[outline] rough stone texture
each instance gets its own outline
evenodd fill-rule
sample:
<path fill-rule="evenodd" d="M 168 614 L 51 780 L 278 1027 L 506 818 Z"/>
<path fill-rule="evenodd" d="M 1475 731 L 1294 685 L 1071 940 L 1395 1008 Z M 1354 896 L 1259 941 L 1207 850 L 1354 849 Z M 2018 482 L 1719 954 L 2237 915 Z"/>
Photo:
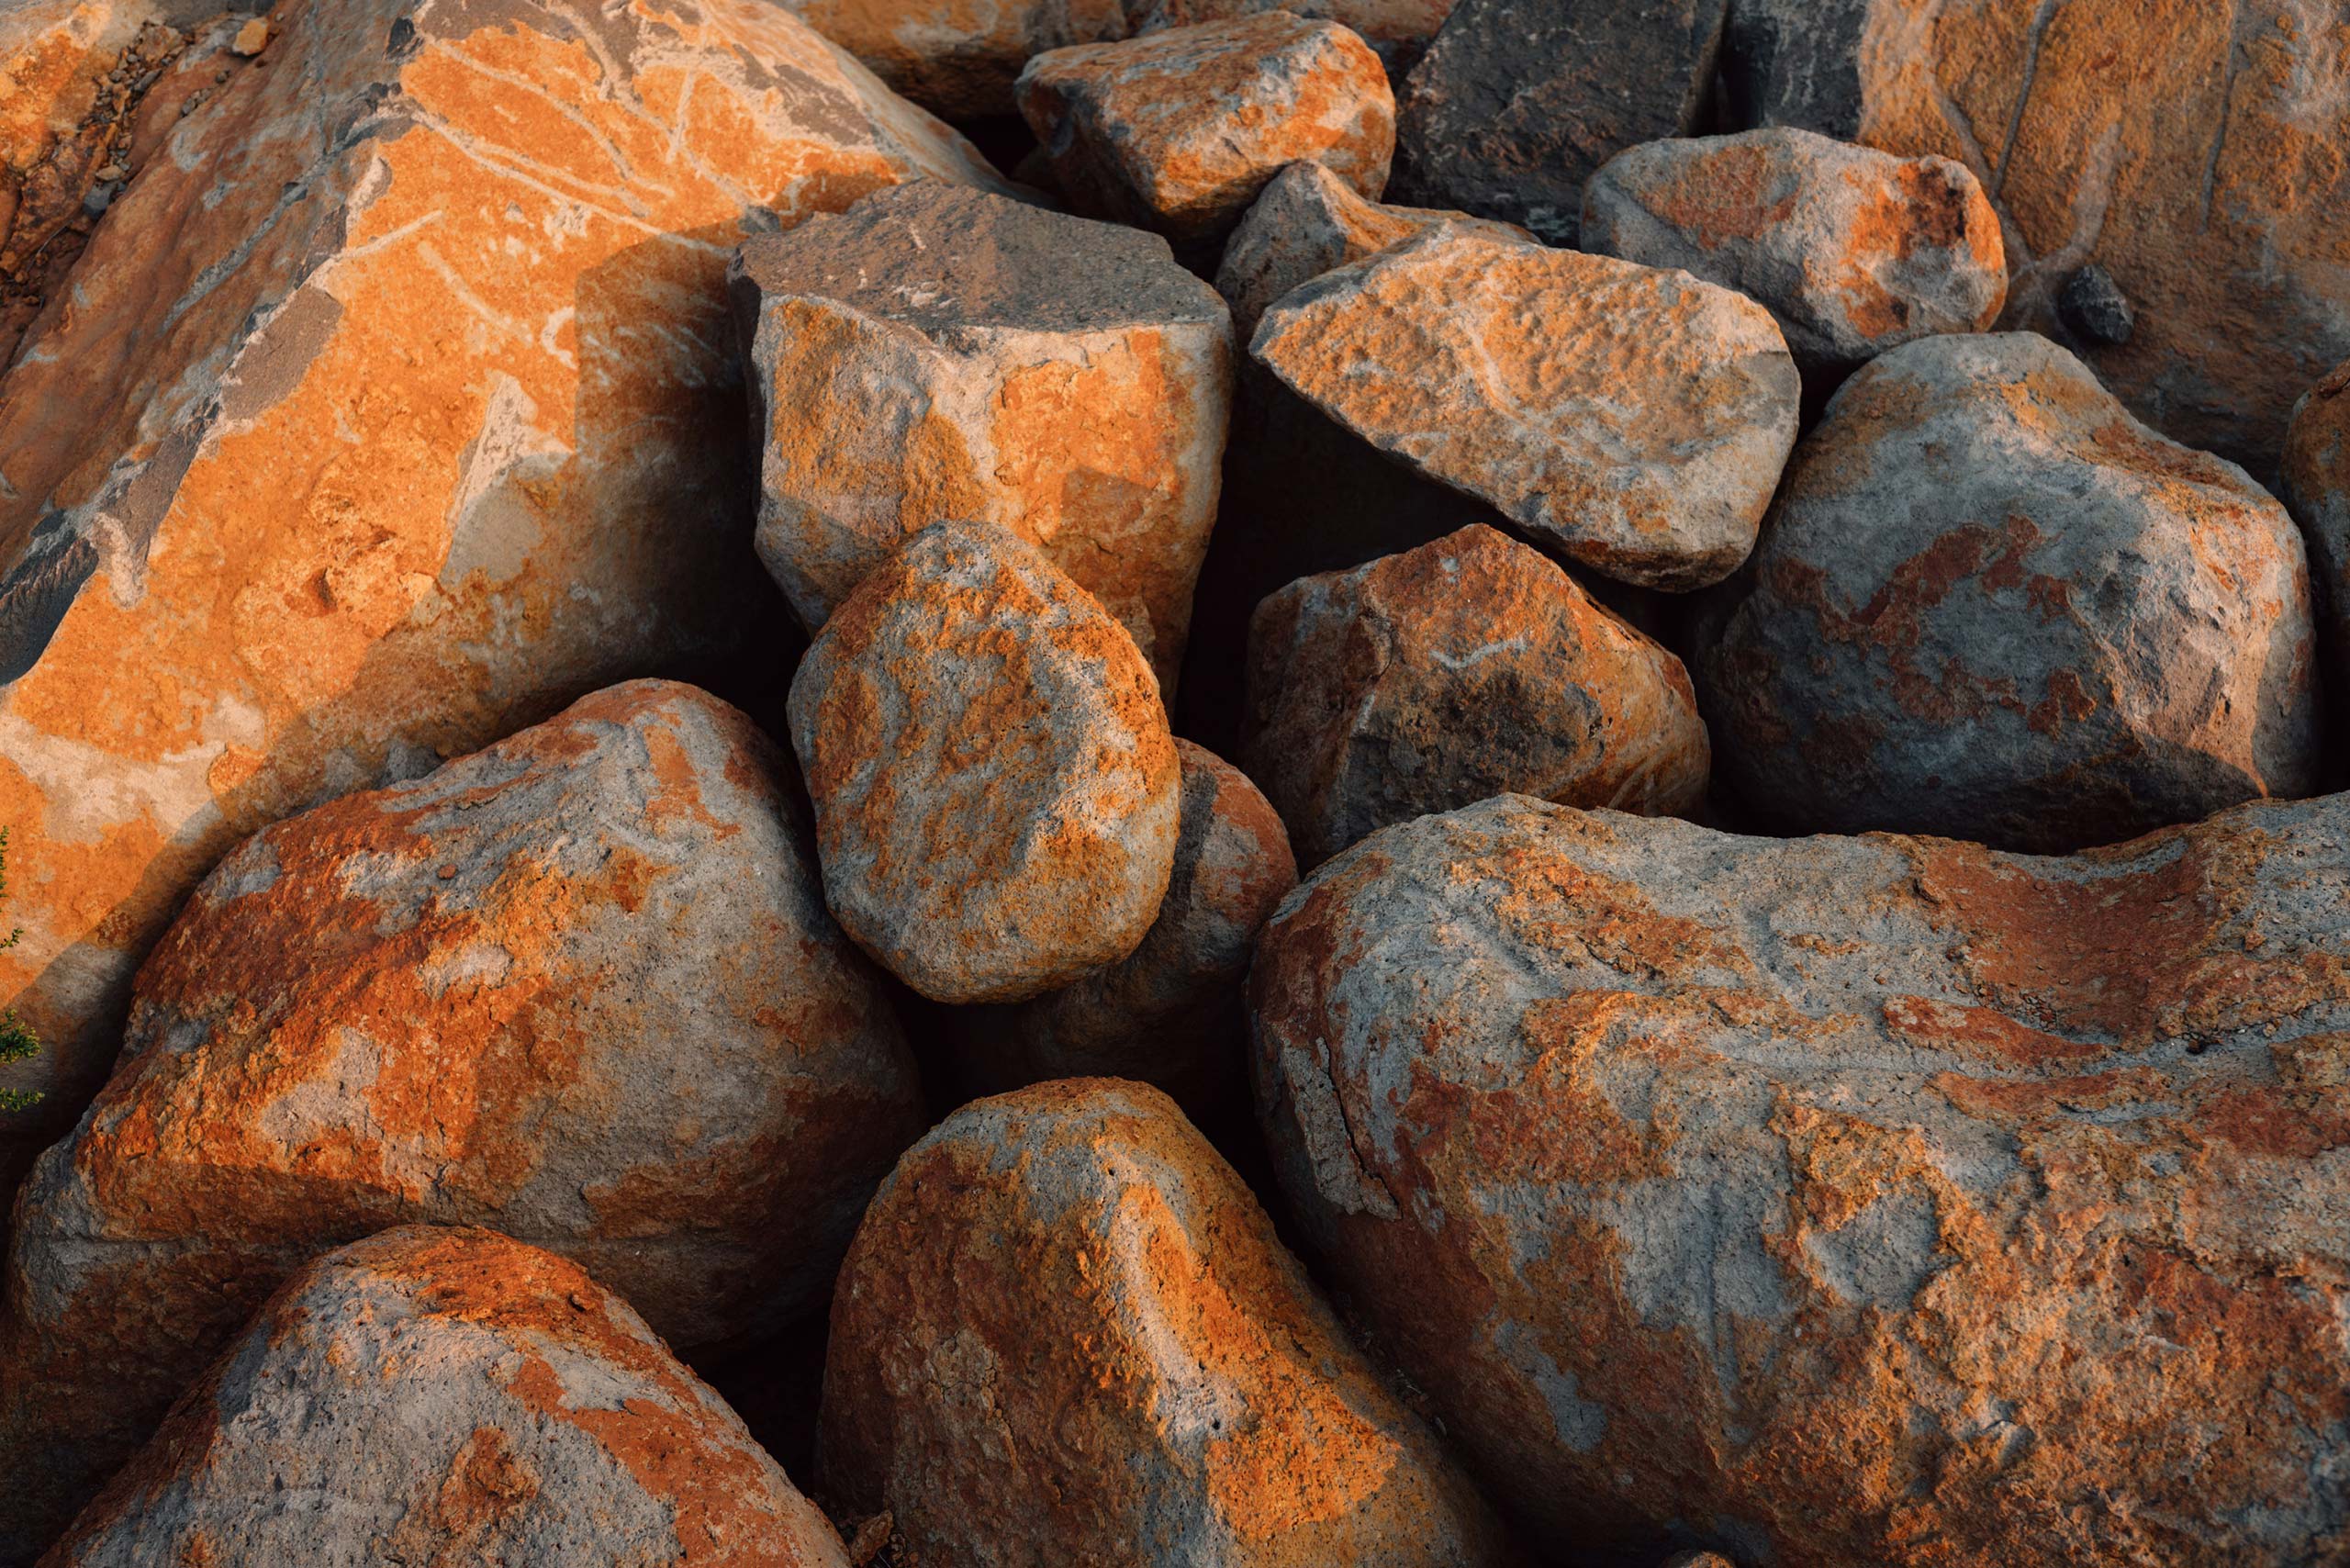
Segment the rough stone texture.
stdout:
<path fill-rule="evenodd" d="M 1779 331 L 1763 307 L 1712 284 L 1608 258 L 1540 247 L 1441 223 L 1387 252 L 1335 271 L 1289 294 L 1265 312 L 1250 353 L 1290 388 L 1384 454 L 1494 506 L 1543 544 L 1614 578 L 1681 590 L 1720 580 L 1746 558 L 1796 437 L 1800 380 Z"/>
<path fill-rule="evenodd" d="M 2350 1554 L 2350 1399 L 2342 1379 L 2350 1298 L 2350 797 L 2249 807 L 2120 848 L 2043 861 L 1930 838 L 1759 840 L 1509 797 L 1386 831 L 1308 880 L 1268 929 L 1253 977 L 1259 1097 L 1292 1199 L 1370 1323 L 1541 1544 L 1588 1562 L 1648 1561 L 1670 1548 L 1709 1545 L 1751 1563 L 2261 1566 L 2317 1563 Z"/>
<path fill-rule="evenodd" d="M 487 1231 L 408 1226 L 321 1257 L 295 1276 L 44 1562 L 47 1568 L 129 1568 L 211 1562 L 356 1568 L 363 1564 L 707 1563 L 715 1568 L 848 1568 L 838 1536 L 716 1394 L 677 1362 L 637 1314 L 571 1262 Z"/>
<path fill-rule="evenodd" d="M 1437 222 L 1449 219 L 1497 237 L 1532 238 L 1516 225 L 1489 223 L 1455 211 L 1388 206 L 1368 201 L 1322 164 L 1305 162 L 1291 164 L 1268 184 L 1227 241 L 1215 278 L 1215 287 L 1231 308 L 1236 335 L 1245 347 L 1267 307 L 1297 286 L 1335 269 L 1393 247 Z"/>
<path fill-rule="evenodd" d="M 1697 666 L 1725 779 L 1761 817 L 1790 832 L 1932 831 L 2013 848 L 2053 851 L 2116 840 L 2265 794 L 2306 795 L 2318 782 L 2319 729 L 2309 572 L 2301 543 L 2283 510 L 2233 464 L 2171 443 L 2137 422 L 2072 354 L 2035 334 L 1931 338 L 1891 352 L 1849 380 L 1799 453 L 1754 559 L 1726 596 Z"/>
<path fill-rule="evenodd" d="M 1708 740 L 1687 673 L 1679 660 L 1592 599 L 1561 567 L 1487 526 L 1472 525 L 1422 547 L 1351 570 L 1304 578 L 1265 599 L 1251 623 L 1248 710 L 1241 756 L 1281 813 L 1304 864 L 1315 866 L 1382 826 L 1510 792 L 1649 813 L 1685 812 L 1704 796 L 1709 769 Z"/>
<path fill-rule="evenodd" d="M 1741 0 L 1730 72 L 1754 120 L 1802 126 L 1906 154 L 1936 153 L 1968 164 L 1992 196 L 2004 221 L 2011 286 L 2003 324 L 2048 332 L 2081 353 L 2137 416 L 2176 439 L 2272 474 L 2293 402 L 2350 347 L 2350 11 L 2322 0 Z M 2109 346 L 2073 334 L 2057 307 L 2067 281 L 2090 263 L 2105 269 L 2136 313 L 2128 342 Z"/>
<path fill-rule="evenodd" d="M 1461 0 L 1399 93 L 1395 196 L 1522 224 L 1551 244 L 1574 245 L 1584 180 L 1617 153 L 1640 143 L 1695 133 L 1709 99 L 1729 0 Z"/>
<path fill-rule="evenodd" d="M 1234 1103 L 1246 1079 L 1244 983 L 1259 929 L 1297 881 L 1297 868 L 1282 822 L 1259 788 L 1240 770 L 1195 744 L 1175 740 L 1182 772 L 1180 826 L 1172 873 L 1155 922 L 1134 954 L 1056 991 L 1015 1006 L 974 1010 L 960 1054 L 973 1079 L 990 1092 L 1058 1078 L 1103 1075 L 1148 1082 L 1173 1096 L 1194 1119 Z"/>
<path fill-rule="evenodd" d="M 1996 321 L 2006 295 L 2006 263 L 1998 218 L 1975 176 L 1963 165 L 1936 156 L 1906 160 L 1796 129 L 1776 129 L 1725 137 L 1655 142 L 1619 153 L 1586 183 L 1580 244 L 1587 250 L 1652 266 L 1679 269 L 1745 294 L 1771 309 L 1798 365 L 1805 370 L 1846 371 L 1900 343 L 1930 335 L 1980 331 Z"/>
<path fill-rule="evenodd" d="M 867 1213 L 834 1303 L 821 1439 L 828 1484 L 856 1506 L 886 1508 L 922 1560 L 982 1567 L 1042 1562 L 1208 1568 L 1361 1563 L 1394 1568 L 1511 1562 L 1492 1518 L 1424 1427 L 1397 1403 L 1350 1344 L 1246 1186 L 1165 1096 L 1138 1083 L 1066 1080 L 965 1106 L 909 1151 Z"/>
<path fill-rule="evenodd" d="M 915 535 L 872 572 L 826 623 L 795 675 L 789 705 L 792 737 L 812 797 L 826 897 L 835 916 L 859 944 L 924 997 L 946 1002 L 1018 1002 L 1054 990 L 1134 952 L 1153 922 L 1170 877 L 1179 833 L 1181 767 L 1155 680 L 1132 639 L 1093 599 L 1024 540 L 995 524 L 946 521 Z"/>
<path fill-rule="evenodd" d="M 1319 162 L 1364 196 L 1375 199 L 1384 187 L 1394 142 L 1393 98 L 1379 59 L 1357 34 L 1337 24 L 1271 11 L 1240 18 L 1174 28 L 1131 40 L 1057 50 L 1032 59 L 1017 84 L 1020 111 L 1046 151 L 1060 190 L 1079 210 L 1160 232 L 1180 246 L 1208 245 L 1223 240 L 1270 178 L 1293 161 Z"/>
<path fill-rule="evenodd" d="M 2345 360 L 2298 404 L 2286 444 L 2282 493 L 2306 540 L 2315 580 L 2315 598 L 2322 629 L 2322 683 L 2336 712 L 2350 720 L 2350 360 Z"/>
<path fill-rule="evenodd" d="M 1178 678 L 1194 582 L 1214 519 L 1235 358 L 1226 311 L 1214 291 L 1175 263 L 1163 240 L 934 180 L 874 193 L 848 212 L 746 243 L 731 273 L 740 334 L 751 368 L 754 438 L 761 446 L 760 555 L 812 631 L 901 538 L 945 517 L 1001 522 L 1037 545 L 1128 627 L 1170 692 Z"/>
<path fill-rule="evenodd" d="M 785 760 L 740 713 L 688 687 L 639 681 L 588 697 L 558 718 L 414 782 L 341 799 L 265 829 L 215 869 L 140 972 L 121 1067 L 70 1140 L 44 1155 L 20 1197 L 0 1330 L 0 1560 L 18 1561 L 68 1519 L 264 1295 L 308 1258 L 403 1221 L 486 1224 L 576 1259 L 682 1349 L 706 1349 L 759 1335 L 822 1301 L 867 1195 L 923 1124 L 920 1084 L 880 981 L 827 917 Z"/>
<path fill-rule="evenodd" d="M 183 120 L 116 204 L 0 390 L 0 818 L 11 829 L 8 917 L 26 936 L 0 959 L 0 1000 L 24 1011 L 50 1048 L 5 1080 L 53 1092 L 0 1134 L 0 1182 L 71 1123 L 111 1060 L 134 967 L 187 890 L 239 838 L 319 799 L 428 770 L 615 679 L 773 636 L 772 596 L 749 551 L 751 459 L 722 279 L 738 241 L 917 174 L 987 180 L 973 151 L 771 4 L 702 0 L 690 11 L 515 1 L 285 0 L 258 62 Z"/>

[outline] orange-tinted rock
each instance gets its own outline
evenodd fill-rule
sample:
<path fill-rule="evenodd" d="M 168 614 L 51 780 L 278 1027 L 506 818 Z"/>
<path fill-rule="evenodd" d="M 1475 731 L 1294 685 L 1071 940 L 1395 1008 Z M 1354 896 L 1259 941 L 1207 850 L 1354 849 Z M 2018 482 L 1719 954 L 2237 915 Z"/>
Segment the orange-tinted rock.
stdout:
<path fill-rule="evenodd" d="M 417 9 L 400 0 L 285 0 L 263 52 L 173 129 L 113 207 L 75 269 L 73 290 L 25 342 L 0 398 L 0 823 L 11 828 L 8 913 L 25 939 L 0 958 L 0 993 L 45 1034 L 49 1050 L 7 1081 L 54 1092 L 0 1137 L 0 1173 L 69 1125 L 111 1059 L 133 969 L 179 901 L 229 845 L 292 810 L 465 753 L 606 683 L 772 636 L 774 603 L 749 550 L 752 464 L 722 278 L 736 242 L 914 175 L 986 180 L 974 152 L 772 4 L 704 0 L 689 10 L 490 0 Z"/>
<path fill-rule="evenodd" d="M 1441 223 L 1394 249 L 1326 274 L 1272 305 L 1251 342 L 1251 355 L 1302 397 L 1385 455 L 1493 505 L 1541 544 L 1608 576 L 1651 587 L 1689 588 L 1720 579 L 1746 558 L 1796 437 L 1799 377 L 1776 326 L 1762 306 L 1711 284 L 1607 258 L 1539 247 L 1459 225 Z"/>
<path fill-rule="evenodd" d="M 2350 1309 L 2350 797 L 2249 807 L 2121 847 L 2050 861 L 1930 838 L 1762 840 L 1510 798 L 1388 830 L 1311 878 L 1267 930 L 1252 978 L 1260 1093 L 1289 1195 L 1371 1326 L 1541 1545 L 1569 1560 L 1634 1562 L 1706 1544 L 1748 1563 L 2269 1568 L 2337 1561 L 2350 1549 L 2350 1394 L 2341 1375 Z"/>
<path fill-rule="evenodd" d="M 407 1226 L 332 1251 L 297 1272 L 50 1555 L 44 1568 L 149 1568 L 162 1564 L 710 1564 L 711 1568 L 848 1568 L 839 1537 L 715 1394 L 676 1361 L 635 1311 L 569 1261 L 486 1230 Z"/>
<path fill-rule="evenodd" d="M 740 332 L 751 367 L 754 435 L 761 449 L 760 555 L 812 631 L 904 536 L 946 517 L 997 521 L 1035 543 L 1125 623 L 1170 691 L 1179 674 L 1194 583 L 1214 522 L 1234 369 L 1227 313 L 1213 290 L 1174 263 L 1164 240 L 932 180 L 875 193 L 842 217 L 824 217 L 744 246 L 732 274 Z"/>
<path fill-rule="evenodd" d="M 1241 756 L 1281 812 L 1304 863 L 1313 867 L 1382 826 L 1509 792 L 1648 813 L 1686 812 L 1704 796 L 1708 774 L 1708 739 L 1681 661 L 1595 601 L 1565 571 L 1532 549 L 1481 524 L 1350 571 L 1304 578 L 1264 599 L 1251 626 L 1248 711 Z"/>
<path fill-rule="evenodd" d="M 2350 716 L 2350 360 L 2345 360 L 2298 404 L 2286 444 L 2282 492 L 2309 547 L 2323 636 L 2323 681 L 2337 712 Z"/>
<path fill-rule="evenodd" d="M 1059 188 L 1079 211 L 1158 231 L 1181 247 L 1220 241 L 1275 174 L 1292 162 L 1319 162 L 1362 195 L 1375 199 L 1384 186 L 1394 141 L 1393 99 L 1379 59 L 1358 35 L 1341 25 L 1271 11 L 1232 20 L 1174 28 L 1122 42 L 1071 47 L 1036 56 L 1023 72 L 1018 85 L 1020 111 L 1048 157 Z"/>
<path fill-rule="evenodd" d="M 1359 1563 L 1397 1568 L 1512 1562 L 1492 1518 L 1424 1427 L 1397 1402 L 1350 1344 L 1246 1186 L 1163 1094 L 1139 1084 L 1080 1078 L 967 1104 L 908 1152 L 867 1213 L 834 1302 L 822 1421 L 826 1482 L 848 1506 L 887 1510 L 919 1559 L 979 1568 L 1039 1562 L 1229 1568 Z"/>
<path fill-rule="evenodd" d="M 854 591 L 816 637 L 791 684 L 791 733 L 813 802 L 826 900 L 848 935 L 921 994 L 944 1002 L 1017 1002 L 1054 990 L 1134 952 L 1153 922 L 1171 873 L 1179 831 L 1180 766 L 1155 678 L 1133 640 L 1102 606 L 1026 541 L 995 524 L 946 521 L 912 536 Z"/>
<path fill-rule="evenodd" d="M 922 1125 L 920 1084 L 880 980 L 827 917 L 787 762 L 742 714 L 689 688 L 640 681 L 593 695 L 553 720 L 419 780 L 327 803 L 264 830 L 212 872 L 140 972 L 121 1067 L 71 1138 L 44 1155 L 20 1196 L 0 1328 L 0 1555 L 14 1561 L 68 1519 L 264 1295 L 308 1258 L 386 1226 L 412 1221 L 486 1224 L 577 1260 L 683 1350 L 706 1349 L 763 1334 L 822 1300 L 867 1195 Z"/>

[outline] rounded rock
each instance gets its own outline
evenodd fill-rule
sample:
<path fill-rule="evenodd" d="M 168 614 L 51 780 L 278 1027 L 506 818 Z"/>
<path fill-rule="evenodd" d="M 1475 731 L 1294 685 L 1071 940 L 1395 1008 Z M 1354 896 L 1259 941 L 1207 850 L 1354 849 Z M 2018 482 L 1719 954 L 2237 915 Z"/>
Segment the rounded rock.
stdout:
<path fill-rule="evenodd" d="M 2297 407 L 2286 444 L 2281 493 L 2302 533 L 2311 557 L 2323 633 L 2323 678 L 2336 712 L 2350 722 L 2350 360 L 2346 360 L 2306 395 Z"/>

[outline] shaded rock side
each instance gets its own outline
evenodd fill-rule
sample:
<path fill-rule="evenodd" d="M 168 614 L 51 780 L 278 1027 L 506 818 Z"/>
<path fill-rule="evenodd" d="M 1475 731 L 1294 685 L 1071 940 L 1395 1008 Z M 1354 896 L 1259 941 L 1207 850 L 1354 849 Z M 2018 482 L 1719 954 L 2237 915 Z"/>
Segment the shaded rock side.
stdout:
<path fill-rule="evenodd" d="M 2297 407 L 2287 442 L 2281 492 L 2301 531 L 2310 554 L 2314 583 L 2314 598 L 2321 622 L 2323 684 L 2335 713 L 2350 720 L 2350 360 L 2346 360 L 2306 395 Z"/>

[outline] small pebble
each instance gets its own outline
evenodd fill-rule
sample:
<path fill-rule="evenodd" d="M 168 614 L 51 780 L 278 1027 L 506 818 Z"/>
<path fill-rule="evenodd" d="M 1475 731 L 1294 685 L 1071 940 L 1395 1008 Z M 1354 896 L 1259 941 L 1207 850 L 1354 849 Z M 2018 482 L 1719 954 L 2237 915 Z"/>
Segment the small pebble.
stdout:
<path fill-rule="evenodd" d="M 268 43 L 271 34 L 268 23 L 261 17 L 254 17 L 241 28 L 230 46 L 236 54 L 249 58 L 259 54 Z"/>

